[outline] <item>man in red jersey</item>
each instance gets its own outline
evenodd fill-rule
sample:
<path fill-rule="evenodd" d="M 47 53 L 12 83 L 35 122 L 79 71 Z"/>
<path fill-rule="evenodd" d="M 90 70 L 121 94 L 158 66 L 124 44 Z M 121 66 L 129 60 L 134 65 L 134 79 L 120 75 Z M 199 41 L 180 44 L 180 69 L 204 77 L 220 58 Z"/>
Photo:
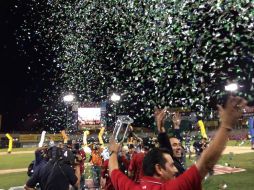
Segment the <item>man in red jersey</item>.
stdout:
<path fill-rule="evenodd" d="M 143 176 L 143 172 L 142 168 L 143 164 L 143 160 L 149 149 L 148 147 L 143 147 L 141 152 L 134 154 L 133 158 L 131 159 L 130 164 L 128 170 L 128 176 L 134 181 L 138 183 L 140 182 L 140 178 Z"/>
<path fill-rule="evenodd" d="M 108 168 L 108 164 L 109 160 L 108 159 L 104 161 L 102 166 L 101 175 L 101 189 L 108 190 L 114 190 L 114 188 L 110 178 Z"/>
<path fill-rule="evenodd" d="M 101 175 L 101 189 L 108 190 L 114 190 L 114 188 L 109 175 L 109 171 L 108 166 L 109 158 L 105 159 L 102 166 Z M 128 149 L 127 147 L 123 146 L 121 149 L 121 154 L 118 155 L 118 162 L 119 168 L 123 173 L 127 175 L 128 165 L 129 167 L 129 161 L 126 156 Z"/>
<path fill-rule="evenodd" d="M 198 161 L 181 175 L 179 177 L 175 178 L 177 171 L 170 153 L 163 149 L 156 148 L 146 154 L 143 163 L 143 167 L 144 177 L 140 181 L 140 185 L 131 180 L 118 169 L 117 154 L 119 150 L 119 145 L 111 138 L 110 148 L 111 154 L 109 161 L 109 169 L 111 180 L 115 189 L 126 190 L 130 189 L 135 190 L 151 189 L 155 190 L 159 189 L 168 190 L 201 190 L 202 186 L 201 184 L 202 180 L 214 166 L 220 157 L 226 145 L 232 127 L 237 123 L 238 119 L 242 116 L 243 110 L 247 103 L 243 98 L 230 96 L 227 101 L 224 107 L 218 106 L 220 121 L 220 126 L 213 140 L 210 145 L 202 154 Z M 165 120 L 165 113 L 163 109 L 157 119 Z"/>

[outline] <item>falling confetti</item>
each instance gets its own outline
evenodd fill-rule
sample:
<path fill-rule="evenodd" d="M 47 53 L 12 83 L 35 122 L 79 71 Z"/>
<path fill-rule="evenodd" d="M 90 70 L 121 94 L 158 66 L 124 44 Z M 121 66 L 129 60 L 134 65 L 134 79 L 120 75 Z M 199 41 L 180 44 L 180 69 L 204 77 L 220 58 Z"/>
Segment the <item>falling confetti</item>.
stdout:
<path fill-rule="evenodd" d="M 242 86 L 238 94 L 252 100 L 254 85 L 253 81 L 254 65 L 253 59 L 254 45 L 254 19 L 253 2 L 248 0 L 208 1 L 176 0 L 135 1 L 111 0 L 106 1 L 94 0 L 83 1 L 79 0 L 47 0 L 43 1 L 29 0 L 26 5 L 21 6 L 22 2 L 18 1 L 13 8 L 13 12 L 26 8 L 23 25 L 17 33 L 18 44 L 23 52 L 27 54 L 33 52 L 38 58 L 37 67 L 31 62 L 26 71 L 35 78 L 47 81 L 51 86 L 45 90 L 41 100 L 45 106 L 44 123 L 53 130 L 64 125 L 66 108 L 61 98 L 65 92 L 74 92 L 79 102 L 94 102 L 107 101 L 112 93 L 117 91 L 121 96 L 121 101 L 117 106 L 118 113 L 127 113 L 135 120 L 135 124 L 141 126 L 151 126 L 153 122 L 153 106 L 187 107 L 198 113 L 202 117 L 209 117 L 211 108 L 214 108 L 224 94 L 224 85 L 231 81 L 235 81 Z M 112 104 L 108 109 L 113 112 Z M 28 44 L 32 47 L 27 49 Z"/>
<path fill-rule="evenodd" d="M 225 182 L 224 184 L 220 184 L 219 188 L 220 190 L 227 189 L 228 186 Z"/>

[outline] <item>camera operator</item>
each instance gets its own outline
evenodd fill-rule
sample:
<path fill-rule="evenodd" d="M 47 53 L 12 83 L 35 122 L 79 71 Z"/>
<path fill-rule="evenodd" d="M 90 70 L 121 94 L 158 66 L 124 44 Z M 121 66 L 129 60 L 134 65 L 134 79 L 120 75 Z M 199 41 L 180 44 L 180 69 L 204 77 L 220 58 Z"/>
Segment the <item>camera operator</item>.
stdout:
<path fill-rule="evenodd" d="M 46 165 L 38 172 L 36 173 L 29 179 L 24 187 L 25 190 L 28 190 L 35 189 L 35 185 L 38 183 L 40 184 L 41 190 L 57 190 L 59 189 L 64 190 L 68 190 L 70 185 L 74 186 L 79 189 L 80 179 L 80 166 L 70 159 L 71 158 L 73 157 L 72 152 L 67 150 L 64 150 L 58 147 L 54 146 L 55 147 L 51 147 L 48 151 L 48 155 L 50 159 Z"/>

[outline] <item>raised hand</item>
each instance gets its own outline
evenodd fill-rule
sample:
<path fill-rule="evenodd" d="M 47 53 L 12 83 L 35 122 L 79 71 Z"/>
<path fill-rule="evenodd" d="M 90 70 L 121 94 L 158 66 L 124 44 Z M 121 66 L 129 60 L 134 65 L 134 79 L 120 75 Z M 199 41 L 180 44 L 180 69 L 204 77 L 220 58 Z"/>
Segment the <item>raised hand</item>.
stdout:
<path fill-rule="evenodd" d="M 166 113 L 166 109 L 161 109 L 155 108 L 154 114 L 157 128 L 159 132 L 165 132 L 164 123 L 165 123 Z"/>
<path fill-rule="evenodd" d="M 173 115 L 172 120 L 174 127 L 174 129 L 179 129 L 180 128 L 181 118 L 181 114 L 178 112 L 177 112 Z"/>
<path fill-rule="evenodd" d="M 231 96 L 230 96 L 227 101 L 226 105 L 223 108 L 221 105 L 217 105 L 219 113 L 219 115 L 221 123 L 230 127 L 232 127 L 237 123 L 238 119 L 242 116 L 244 108 L 247 106 L 247 101 L 244 99 L 240 97 L 236 96 L 237 97 Z"/>
<path fill-rule="evenodd" d="M 112 137 L 110 137 L 109 146 L 109 148 L 110 152 L 114 152 L 118 153 L 120 148 L 120 144 L 116 142 L 116 140 Z"/>

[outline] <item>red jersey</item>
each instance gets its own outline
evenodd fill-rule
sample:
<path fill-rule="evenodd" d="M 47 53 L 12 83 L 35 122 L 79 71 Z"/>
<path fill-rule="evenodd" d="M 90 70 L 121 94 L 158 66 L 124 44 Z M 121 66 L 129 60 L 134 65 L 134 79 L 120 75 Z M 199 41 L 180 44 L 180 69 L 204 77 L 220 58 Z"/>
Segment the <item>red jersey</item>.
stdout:
<path fill-rule="evenodd" d="M 101 172 L 101 178 L 102 176 L 105 180 L 106 179 L 105 185 L 104 188 L 106 190 L 114 190 L 114 188 L 109 175 L 108 164 L 109 160 L 108 159 L 104 161 L 103 164 Z"/>
<path fill-rule="evenodd" d="M 86 157 L 85 151 L 82 149 L 81 150 L 80 148 L 79 153 L 81 156 L 82 160 L 80 162 L 80 173 L 83 174 L 84 170 L 84 165 Z"/>
<path fill-rule="evenodd" d="M 139 184 L 138 184 L 134 182 L 125 175 L 118 169 L 113 170 L 111 176 L 111 180 L 115 189 L 118 190 L 202 190 L 201 181 L 201 177 L 195 165 L 193 165 L 193 166 L 184 172 L 183 174 L 176 178 L 165 182 L 160 181 L 160 180 L 153 177 L 146 176 L 142 177 Z"/>
<path fill-rule="evenodd" d="M 132 158 L 130 162 L 128 170 L 132 173 L 134 174 L 132 180 L 136 182 L 139 182 L 141 178 L 143 175 L 143 170 L 142 168 L 143 164 L 143 160 L 145 156 L 145 153 L 141 152 L 139 153 L 135 153 Z"/>

